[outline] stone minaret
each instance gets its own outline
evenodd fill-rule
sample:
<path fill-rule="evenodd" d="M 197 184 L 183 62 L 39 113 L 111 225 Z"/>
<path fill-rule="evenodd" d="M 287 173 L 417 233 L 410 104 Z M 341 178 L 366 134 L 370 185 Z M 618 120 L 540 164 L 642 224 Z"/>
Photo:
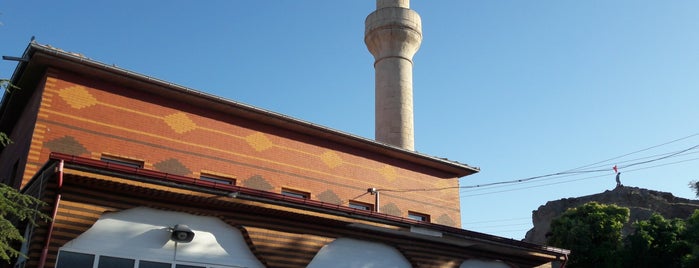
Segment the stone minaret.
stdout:
<path fill-rule="evenodd" d="M 419 48 L 422 39 L 421 20 L 418 14 L 409 8 L 409 0 L 377 0 L 376 10 L 367 17 L 365 23 L 365 43 L 375 59 L 375 140 L 414 151 L 413 89 L 412 80 L 413 56 Z"/>

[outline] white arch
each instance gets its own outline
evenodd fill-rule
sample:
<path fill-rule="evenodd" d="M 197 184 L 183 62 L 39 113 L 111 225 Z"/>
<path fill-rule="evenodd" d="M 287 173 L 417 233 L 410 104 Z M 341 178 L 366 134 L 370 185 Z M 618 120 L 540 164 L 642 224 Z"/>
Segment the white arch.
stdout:
<path fill-rule="evenodd" d="M 65 244 L 61 249 L 71 251 L 136 259 L 159 260 L 168 262 L 177 261 L 214 264 L 227 266 L 258 267 L 264 267 L 250 251 L 240 231 L 214 217 L 197 216 L 185 213 L 159 210 L 143 207 L 138 207 L 122 211 L 103 214 L 92 227 L 82 234 Z M 168 228 L 172 227 L 176 224 L 187 224 L 196 235 L 190 243 L 176 243 L 169 239 L 171 233 Z"/>
<path fill-rule="evenodd" d="M 340 268 L 409 268 L 412 266 L 397 249 L 384 244 L 353 239 L 347 238 L 339 238 L 322 247 L 307 267 L 310 268 L 325 268 L 329 267 Z"/>

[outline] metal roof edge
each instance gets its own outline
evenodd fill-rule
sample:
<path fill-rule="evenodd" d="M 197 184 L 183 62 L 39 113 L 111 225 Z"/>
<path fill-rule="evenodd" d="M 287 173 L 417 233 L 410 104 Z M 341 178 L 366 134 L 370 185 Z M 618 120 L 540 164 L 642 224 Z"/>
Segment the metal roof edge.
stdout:
<path fill-rule="evenodd" d="M 307 134 L 318 136 L 354 147 L 358 147 L 375 152 L 411 162 L 416 162 L 436 169 L 453 173 L 457 177 L 467 176 L 479 172 L 479 168 L 470 166 L 459 162 L 433 156 L 414 151 L 404 149 L 363 137 L 295 118 L 282 114 L 228 99 L 163 80 L 145 75 L 90 59 L 80 54 L 67 52 L 47 45 L 42 45 L 32 41 L 28 46 L 23 56 L 32 59 L 37 52 L 43 53 L 76 63 L 103 70 L 116 75 L 124 76 L 179 92 L 188 95 L 208 100 L 250 113 L 265 117 L 277 122 L 277 126 L 291 129 L 290 125 L 300 126 Z M 14 72 L 12 80 L 18 79 L 27 63 L 23 61 Z M 2 108 L 5 106 L 5 99 L 3 98 Z M 282 127 L 282 123 L 287 125 Z M 297 127 L 296 131 L 300 131 Z"/>
<path fill-rule="evenodd" d="M 46 166 L 51 166 L 54 161 L 63 161 L 68 165 L 83 166 L 95 171 L 105 171 L 121 173 L 131 176 L 141 176 L 151 178 L 150 182 L 161 181 L 170 185 L 180 185 L 200 188 L 204 191 L 230 196 L 234 195 L 238 198 L 247 199 L 255 201 L 280 203 L 284 205 L 333 214 L 339 214 L 350 217 L 382 223 L 387 223 L 405 226 L 415 226 L 442 232 L 450 236 L 493 244 L 519 248 L 560 257 L 569 254 L 569 250 L 536 244 L 458 228 L 427 222 L 423 222 L 397 216 L 352 208 L 340 205 L 314 200 L 285 196 L 280 194 L 243 187 L 198 180 L 193 178 L 165 173 L 159 171 L 149 170 L 122 165 L 71 155 L 54 152 L 50 154 L 50 159 Z"/>

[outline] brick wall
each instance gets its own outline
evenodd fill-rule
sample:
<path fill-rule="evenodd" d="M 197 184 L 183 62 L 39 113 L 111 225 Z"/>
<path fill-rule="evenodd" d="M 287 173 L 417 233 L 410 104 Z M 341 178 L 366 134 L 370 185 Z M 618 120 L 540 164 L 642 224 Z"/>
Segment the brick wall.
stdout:
<path fill-rule="evenodd" d="M 91 79 L 60 70 L 49 69 L 29 153 L 30 157 L 24 177 L 25 184 L 46 161 L 51 151 L 98 159 L 103 155 L 143 161 L 145 168 L 186 176 L 197 177 L 204 171 L 235 178 L 238 185 L 276 192 L 286 188 L 310 193 L 312 199 L 347 205 L 350 199 L 373 204 L 374 197 L 366 193 L 366 188 L 393 189 L 417 189 L 458 186 L 458 181 L 439 171 L 296 132 L 181 102 L 177 102 L 165 96 L 158 96 L 134 89 Z M 380 208 L 385 213 L 406 217 L 409 211 L 429 214 L 433 222 L 453 226 L 460 227 L 458 189 L 440 191 L 420 192 L 382 192 Z"/>

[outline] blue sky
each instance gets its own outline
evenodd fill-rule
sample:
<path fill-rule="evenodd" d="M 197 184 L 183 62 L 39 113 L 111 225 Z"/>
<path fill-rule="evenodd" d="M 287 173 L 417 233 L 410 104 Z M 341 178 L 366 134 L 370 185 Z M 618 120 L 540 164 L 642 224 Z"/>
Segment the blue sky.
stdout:
<path fill-rule="evenodd" d="M 550 200 L 598 193 L 615 188 L 613 164 L 621 166 L 623 184 L 670 192 L 679 197 L 695 198 L 687 182 L 699 179 L 699 150 L 695 149 L 676 155 L 668 154 L 699 145 L 699 28 L 698 1 L 602 0 L 579 1 L 455 0 L 428 1 L 412 0 L 410 6 L 422 16 L 424 41 L 414 60 L 416 151 L 481 167 L 481 173 L 461 179 L 461 185 L 468 186 L 514 180 L 560 172 L 599 162 L 582 170 L 608 169 L 608 172 L 593 172 L 564 177 L 550 177 L 512 185 L 461 190 L 462 220 L 466 229 L 520 239 L 531 226 L 531 211 Z M 41 44 L 48 44 L 133 71 L 349 133 L 373 138 L 374 59 L 363 44 L 364 18 L 375 9 L 374 1 L 283 0 L 271 1 L 212 0 L 208 1 L 29 1 L 8 0 L 0 3 L 0 55 L 20 56 L 32 35 Z M 10 77 L 16 62 L 1 61 L 0 77 Z"/>

